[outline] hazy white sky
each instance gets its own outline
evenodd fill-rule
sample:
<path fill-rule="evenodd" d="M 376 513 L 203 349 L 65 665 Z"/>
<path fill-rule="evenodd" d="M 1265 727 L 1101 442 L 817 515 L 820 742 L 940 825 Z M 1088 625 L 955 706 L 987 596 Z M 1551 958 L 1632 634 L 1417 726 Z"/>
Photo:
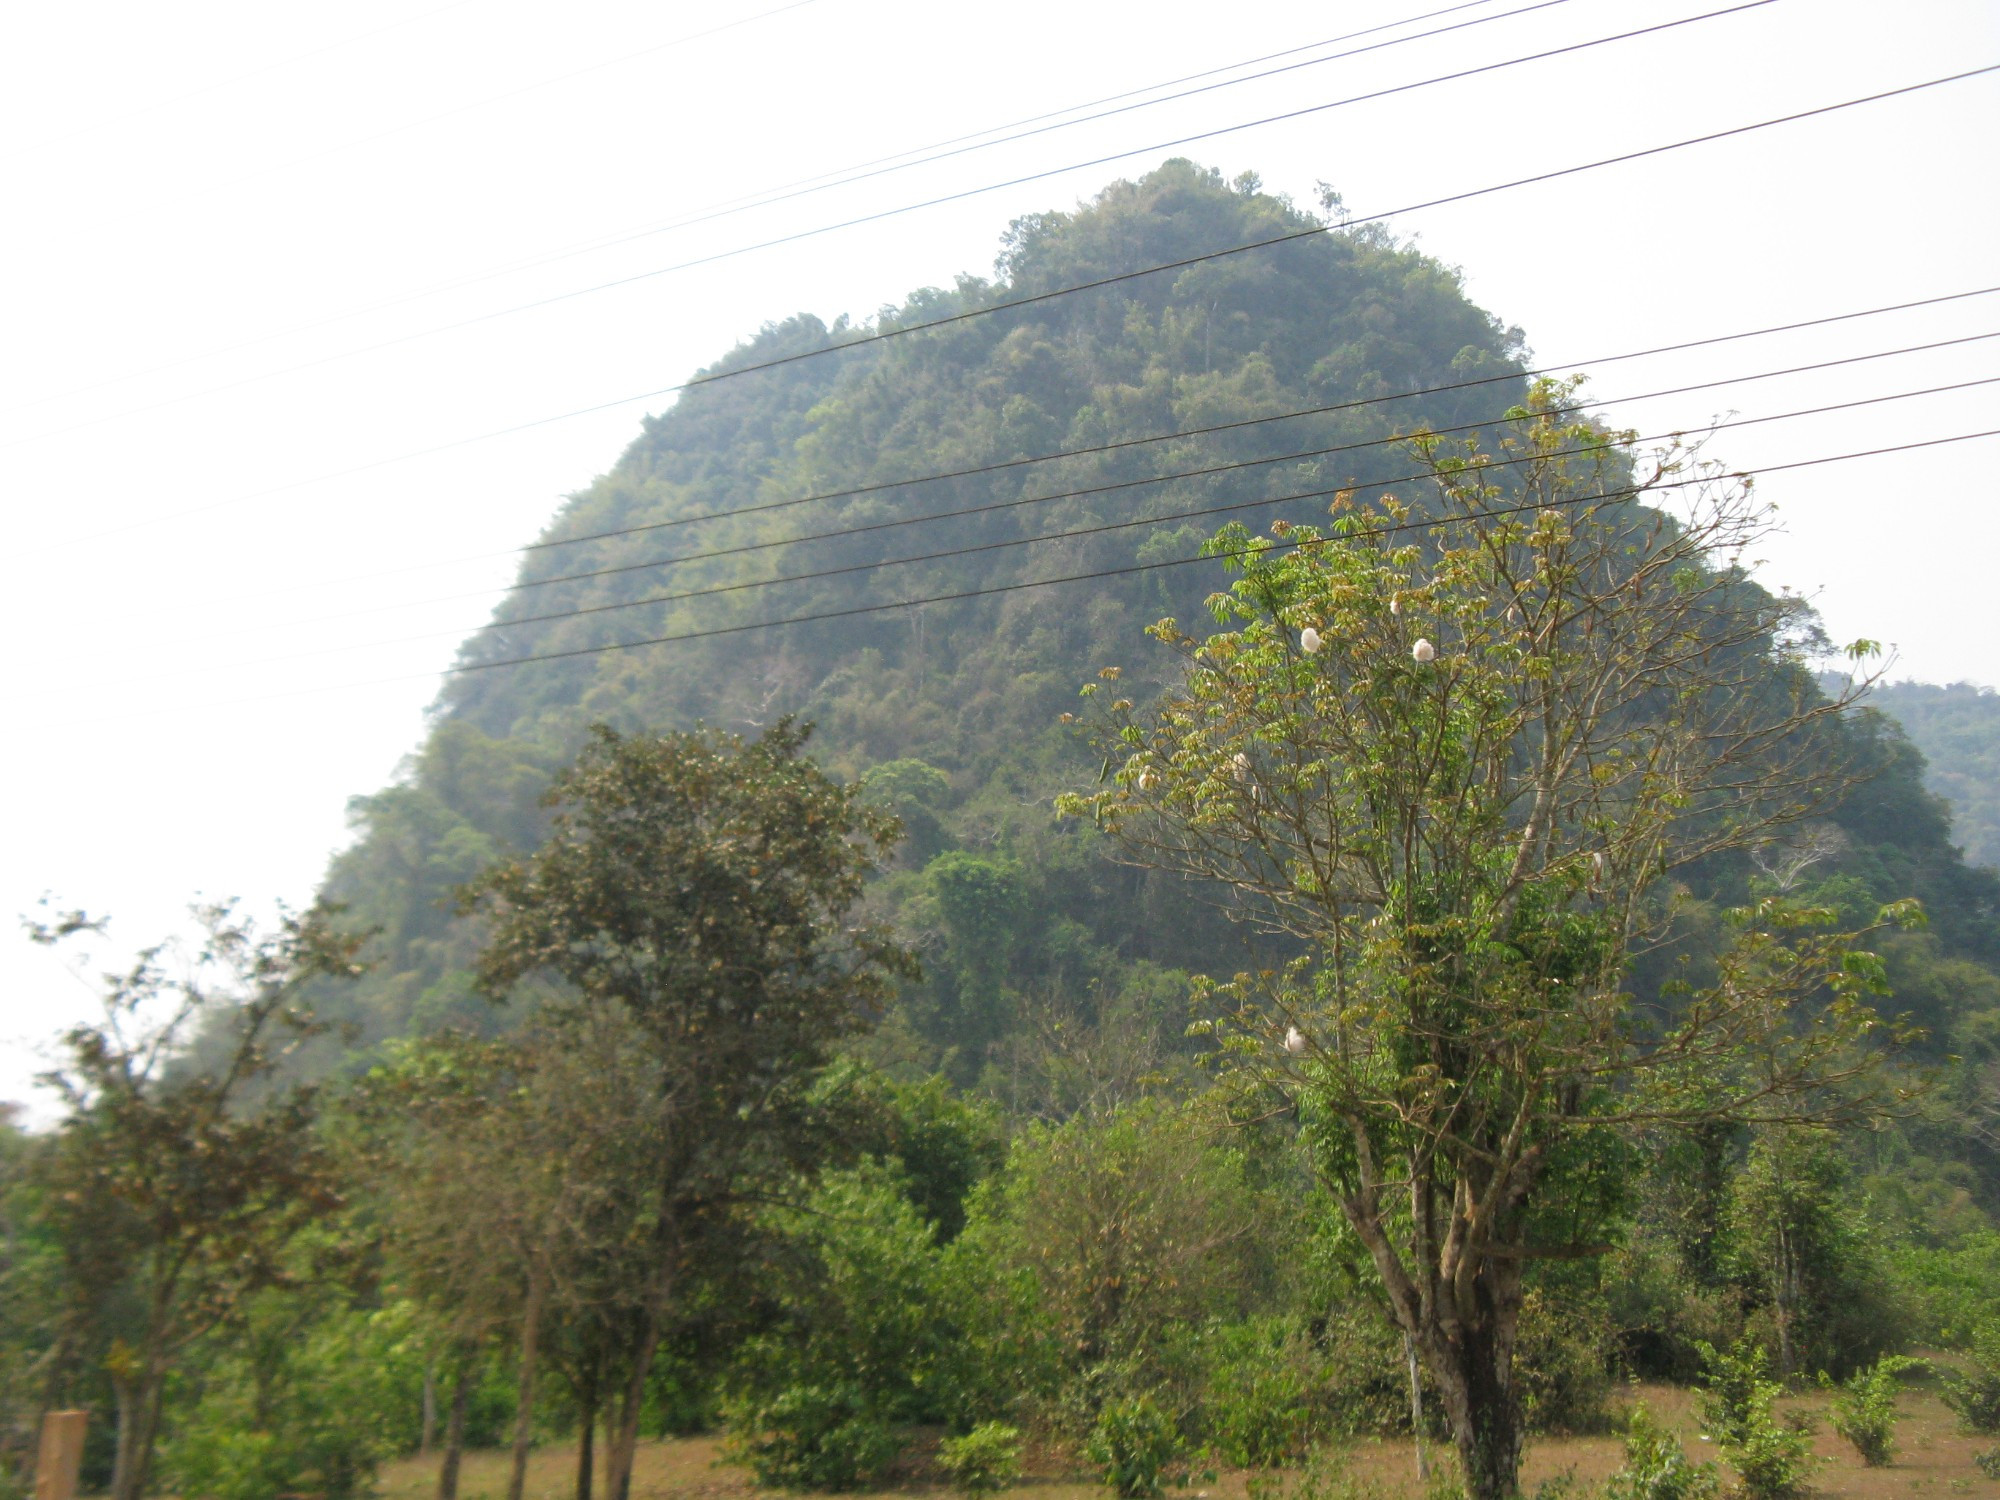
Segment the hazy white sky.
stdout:
<path fill-rule="evenodd" d="M 194 893 L 303 901 L 344 833 L 344 801 L 393 775 L 462 633 L 479 623 L 557 498 L 608 467 L 666 388 L 764 322 L 799 310 L 860 316 L 916 287 L 988 268 L 1004 225 L 1182 153 L 1310 200 L 1325 179 L 1362 215 L 2000 62 L 2000 9 L 1986 0 L 1775 0 L 1669 30 L 1162 150 L 1173 139 L 1714 10 L 1728 0 L 1492 1 L 1368 40 L 1491 16 L 1488 22 L 678 227 L 696 213 L 902 151 L 1447 6 L 1451 0 L 1215 4 L 1023 0 L 1002 10 L 874 0 L 730 0 L 721 4 L 427 0 L 108 2 L 18 9 L 0 63 L 0 487 L 8 512 L 6 816 L 0 909 L 25 912 L 42 892 L 113 914 L 128 941 L 165 932 Z M 1563 365 L 1695 337 L 2000 284 L 2000 73 L 1394 221 L 1391 228 L 1463 270 L 1473 297 L 1526 332 L 1539 359 Z M 1768 477 L 1790 530 L 1769 550 L 1768 578 L 1816 592 L 1834 634 L 1896 641 L 1906 676 L 1997 682 L 1991 479 L 1999 438 Z M 1602 369 L 1595 388 L 1614 397 L 2000 329 L 2000 296 Z M 2000 339 L 1615 408 L 1642 432 L 1698 426 L 1724 410 L 1754 417 L 2000 375 Z M 2000 385 L 1729 431 L 1714 451 L 1745 468 L 2000 427 Z M 0 938 L 0 1098 L 24 1098 L 46 1039 L 92 1003 L 87 984 L 26 943 Z M 682 270 L 680 263 L 927 199 L 1135 150 L 1136 155 Z"/>

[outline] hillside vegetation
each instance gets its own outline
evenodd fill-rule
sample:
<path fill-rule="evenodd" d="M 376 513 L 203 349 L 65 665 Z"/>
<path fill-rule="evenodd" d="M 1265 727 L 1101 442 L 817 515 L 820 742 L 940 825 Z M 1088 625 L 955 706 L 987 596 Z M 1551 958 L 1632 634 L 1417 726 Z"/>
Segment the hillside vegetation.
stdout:
<path fill-rule="evenodd" d="M 1954 837 L 1961 843 L 1968 863 L 2000 868 L 2000 696 L 1993 689 L 1964 682 L 1943 686 L 1912 682 L 1900 682 L 1877 687 L 1870 701 L 1899 723 L 1926 760 L 1926 784 L 1952 807 Z"/>
<path fill-rule="evenodd" d="M 1298 928 L 1256 920 L 1229 885 L 1135 862 L 1061 795 L 1153 786 L 1064 721 L 1113 667 L 1121 712 L 1143 713 L 1183 681 L 1158 621 L 1208 636 L 1230 588 L 1267 661 L 1303 669 L 1289 603 L 1213 556 L 1186 563 L 1228 521 L 1241 539 L 1327 521 L 1337 491 L 1435 505 L 1401 483 L 1458 460 L 1389 440 L 1427 427 L 1496 451 L 1566 392 L 1526 381 L 1523 336 L 1468 300 L 1456 273 L 1376 227 L 1354 227 L 765 369 L 748 366 L 1321 223 L 1258 185 L 1179 162 L 1007 229 L 993 273 L 918 292 L 861 330 L 793 315 L 728 353 L 549 522 L 490 626 L 470 639 L 400 777 L 351 803 L 354 837 L 326 875 L 329 910 L 264 940 L 217 920 L 214 952 L 252 1006 L 188 1012 L 197 1043 L 180 1068 L 118 1076 L 116 1047 L 78 1052 L 99 1086 L 55 1141 L 1 1132 L 0 1400 L 12 1416 L 61 1400 L 157 1418 L 162 1482 L 184 1497 L 365 1493 L 381 1463 L 422 1450 L 565 1444 L 616 1500 L 663 1435 L 727 1432 L 732 1458 L 767 1485 L 839 1490 L 872 1482 L 945 1432 L 971 1473 L 1019 1448 L 1143 1495 L 1168 1476 L 1292 1466 L 1314 1448 L 1417 1433 L 1450 1442 L 1450 1328 L 1412 1355 L 1338 1191 L 1345 1160 L 1311 1091 L 1244 1093 L 1199 976 L 1275 975 L 1313 950 Z M 1525 1146 L 1553 1187 L 1533 1226 L 1551 1252 L 1509 1270 L 1519 1321 L 1499 1338 L 1506 1413 L 1539 1434 L 1608 1432 L 1616 1381 L 1702 1382 L 1733 1470 L 1761 1500 L 1798 1494 L 1811 1443 L 1771 1415 L 1780 1390 L 1826 1376 L 1892 1405 L 1898 1350 L 1945 1349 L 1947 1398 L 1974 1428 L 2000 1411 L 2000 885 L 1980 786 L 1990 695 L 1899 687 L 1838 715 L 1770 620 L 1809 625 L 1725 566 L 1674 575 L 1758 626 L 1728 641 L 1731 681 L 1857 778 L 1798 827 L 1727 841 L 1661 880 L 1636 854 L 1623 876 L 1673 920 L 1625 961 L 1584 844 L 1527 897 L 1550 956 L 1531 1001 L 1611 952 L 1598 1047 L 1645 1048 L 1784 970 L 1783 1043 L 1814 1055 L 1784 1107 L 1734 1113 L 1698 1103 L 1754 1069 L 1728 1049 L 1671 1067 L 1674 1105 L 1613 1111 L 1587 1065 L 1565 1063 L 1563 1120 L 1616 1119 L 1584 1149 L 1547 1133 Z M 1615 1493 L 1713 1495 L 1721 1479 L 1637 1418 Z M 1202 796 L 1257 825 L 1248 755 L 1217 761 Z M 1453 1137 L 1454 1102 L 1435 1138 L 1465 1152 L 1437 1190 L 1463 1207 L 1485 1148 Z M 100 1436 L 90 1471 L 134 1500 L 149 1481 Z M 1630 484 L 1627 450 L 1582 426 L 1600 481 Z M 1528 938 L 1465 950 L 1517 985 Z M 1446 1073 L 1412 1022 L 1403 1067 L 1426 1088 Z M 1375 1221 L 1421 1238 L 1400 1179 Z M 1477 1033 L 1452 1065 L 1531 1045 Z M 1606 535 L 1622 546 L 1657 514 L 1637 506 Z M 134 1005 L 173 983 L 139 974 L 119 994 Z M 1260 1057 L 1306 1052 L 1279 1024 Z M 1351 618 L 1401 620 L 1402 593 Z M 1496 468 L 1494 503 L 1526 491 Z M 1512 1480 L 1471 1475 L 1481 1500 Z"/>

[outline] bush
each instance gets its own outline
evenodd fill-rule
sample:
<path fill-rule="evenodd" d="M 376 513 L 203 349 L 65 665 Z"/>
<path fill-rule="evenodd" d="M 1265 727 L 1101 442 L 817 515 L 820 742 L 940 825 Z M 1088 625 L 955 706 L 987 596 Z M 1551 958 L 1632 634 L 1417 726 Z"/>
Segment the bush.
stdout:
<path fill-rule="evenodd" d="M 1539 1288 L 1527 1292 L 1520 1319 L 1515 1360 L 1516 1380 L 1528 1426 L 1536 1432 L 1568 1434 L 1602 1431 L 1606 1426 L 1605 1401 L 1609 1391 L 1613 1331 L 1602 1306 L 1594 1296 L 1572 1295 L 1557 1301 Z"/>
<path fill-rule="evenodd" d="M 1992 1479 L 2000 1480 L 2000 1446 L 1979 1453 L 1974 1456 L 1974 1462 L 1981 1472 Z"/>
<path fill-rule="evenodd" d="M 938 1461 L 958 1491 L 969 1495 L 984 1495 L 1005 1488 L 1017 1478 L 1020 1470 L 1021 1434 L 1016 1427 L 996 1421 L 980 1424 L 963 1436 L 945 1439 L 940 1448 Z"/>
<path fill-rule="evenodd" d="M 1174 1421 L 1151 1397 L 1142 1395 L 1110 1403 L 1100 1413 L 1085 1446 L 1086 1457 L 1098 1468 L 1104 1481 L 1121 1500 L 1141 1500 L 1161 1494 L 1171 1465 L 1182 1451 L 1181 1436 Z"/>
<path fill-rule="evenodd" d="M 1607 1483 L 1606 1500 L 1712 1500 L 1720 1491 L 1720 1478 L 1712 1463 L 1691 1463 L 1678 1439 L 1655 1421 L 1643 1403 L 1632 1411 L 1625 1437 L 1625 1464 Z"/>
<path fill-rule="evenodd" d="M 1831 1407 L 1833 1429 L 1857 1449 L 1866 1467 L 1888 1466 L 1893 1455 L 1898 1375 L 1905 1371 L 1922 1367 L 1920 1361 L 1891 1356 L 1853 1374 L 1836 1393 Z"/>
<path fill-rule="evenodd" d="M 1337 1430 L 1348 1436 L 1404 1434 L 1410 1430 L 1410 1396 L 1404 1347 L 1399 1336 L 1389 1325 L 1385 1316 L 1360 1298 L 1333 1306 L 1319 1335 L 1324 1400 Z M 1442 1408 L 1424 1375 L 1425 1410 L 1434 1414 Z"/>
<path fill-rule="evenodd" d="M 1282 1367 L 1243 1375 L 1213 1391 L 1207 1413 L 1210 1439 L 1222 1461 L 1239 1468 L 1276 1468 L 1298 1455 L 1304 1447 L 1309 1419 L 1306 1385 L 1295 1370 Z"/>
<path fill-rule="evenodd" d="M 1782 1388 L 1767 1378 L 1764 1350 L 1746 1339 L 1739 1339 L 1726 1354 L 1702 1344 L 1705 1387 L 1697 1402 L 1702 1420 L 1739 1476 L 1747 1500 L 1795 1500 L 1805 1492 L 1806 1481 L 1814 1467 L 1809 1432 L 1800 1426 L 1778 1426 L 1771 1409 Z"/>
<path fill-rule="evenodd" d="M 786 1489 L 828 1491 L 848 1490 L 879 1478 L 900 1452 L 901 1442 L 886 1420 L 871 1408 L 863 1393 L 850 1386 L 796 1385 L 766 1399 L 734 1402 L 727 1413 L 732 1434 L 725 1448 L 726 1455 L 747 1465 L 759 1485 Z"/>
<path fill-rule="evenodd" d="M 370 1492 L 379 1463 L 417 1437 L 411 1423 L 422 1381 L 423 1356 L 403 1306 L 369 1312 L 346 1307 L 338 1296 L 324 1290 L 290 1294 L 292 1307 L 274 1293 L 253 1300 L 232 1344 L 214 1354 L 202 1370 L 198 1397 L 177 1412 L 174 1431 L 160 1453 L 161 1478 L 176 1492 L 204 1500 L 259 1500 L 289 1492 L 307 1492 L 338 1500 Z M 311 1320 L 304 1319 L 295 1301 L 311 1296 Z"/>
<path fill-rule="evenodd" d="M 1945 1402 L 1958 1416 L 1961 1426 L 1973 1433 L 2000 1433 L 2000 1320 L 1982 1325 L 1974 1339 L 1973 1368 L 1969 1373 L 1946 1373 L 1941 1394 Z"/>
<path fill-rule="evenodd" d="M 1206 1330 L 1202 1342 L 1209 1369 L 1201 1393 L 1206 1438 L 1225 1463 L 1242 1468 L 1275 1468 L 1302 1455 L 1313 1420 L 1317 1362 L 1301 1331 L 1282 1320 L 1272 1319 Z"/>

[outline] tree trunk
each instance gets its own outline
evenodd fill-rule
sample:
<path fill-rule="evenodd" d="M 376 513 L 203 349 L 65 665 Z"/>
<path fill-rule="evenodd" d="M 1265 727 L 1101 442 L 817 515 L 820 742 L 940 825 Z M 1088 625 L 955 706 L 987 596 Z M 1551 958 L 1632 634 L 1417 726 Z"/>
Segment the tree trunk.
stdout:
<path fill-rule="evenodd" d="M 530 1272 L 523 1313 L 512 1466 L 506 1500 L 522 1500 L 533 1433 L 533 1418 L 538 1354 L 537 1346 L 544 1295 L 543 1279 L 537 1272 Z"/>
<path fill-rule="evenodd" d="M 426 1364 L 422 1389 L 421 1428 L 418 1458 L 428 1459 L 435 1446 L 437 1421 L 437 1364 L 434 1358 Z"/>
<path fill-rule="evenodd" d="M 1441 1335 L 1431 1341 L 1430 1363 L 1451 1428 L 1469 1500 L 1512 1500 L 1517 1494 L 1522 1445 L 1520 1416 L 1512 1376 L 1513 1327 L 1511 1317 L 1503 1330 L 1490 1325 L 1459 1328 L 1456 1339 Z"/>
<path fill-rule="evenodd" d="M 475 1376 L 475 1363 L 468 1352 L 453 1390 L 446 1426 L 444 1455 L 440 1470 L 437 1494 L 438 1500 L 457 1500 L 467 1407 Z"/>
<path fill-rule="evenodd" d="M 629 1374 L 625 1392 L 616 1407 L 616 1431 L 608 1434 L 610 1442 L 606 1468 L 606 1500 L 629 1500 L 631 1478 L 646 1383 L 660 1340 L 660 1320 L 657 1315 L 649 1318 Z"/>
<path fill-rule="evenodd" d="M 118 1390 L 119 1428 L 111 1500 L 141 1500 L 150 1480 L 150 1468 L 157 1440 L 164 1390 L 164 1373 L 154 1373 L 120 1383 Z"/>
<path fill-rule="evenodd" d="M 1429 1480 L 1430 1472 L 1424 1448 L 1424 1415 L 1419 1360 L 1415 1340 L 1405 1332 L 1404 1343 L 1410 1391 L 1410 1406 L 1417 1475 L 1420 1482 Z"/>
<path fill-rule="evenodd" d="M 594 1479 L 595 1435 L 598 1413 L 598 1399 L 594 1383 L 580 1399 L 580 1423 L 575 1496 L 575 1500 L 592 1500 Z"/>
<path fill-rule="evenodd" d="M 114 1375 L 112 1380 L 116 1409 L 116 1430 L 111 1494 L 114 1500 L 125 1500 L 130 1494 L 130 1479 L 132 1459 L 132 1446 L 136 1429 L 136 1417 L 133 1388 L 129 1379 Z"/>

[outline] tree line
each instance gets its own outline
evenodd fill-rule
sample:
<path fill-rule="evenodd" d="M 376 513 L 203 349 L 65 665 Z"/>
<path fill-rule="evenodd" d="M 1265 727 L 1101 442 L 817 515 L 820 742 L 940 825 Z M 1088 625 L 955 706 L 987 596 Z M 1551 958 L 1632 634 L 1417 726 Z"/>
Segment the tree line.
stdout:
<path fill-rule="evenodd" d="M 1473 1500 L 1514 1494 L 1525 1434 L 1600 1424 L 1617 1373 L 1703 1379 L 1740 1480 L 1773 1500 L 1804 1482 L 1803 1460 L 1769 1418 L 1775 1381 L 1848 1376 L 1858 1432 L 1899 1348 L 1923 1339 L 1972 1351 L 1953 1397 L 1979 1423 L 2000 1377 L 2000 1250 L 1982 1185 L 1897 1211 L 1877 1181 L 1980 1114 L 1979 1074 L 1924 1069 L 1926 1039 L 1899 1015 L 1893 946 L 1925 921 L 1914 902 L 1857 905 L 1832 815 L 1880 769 L 1851 678 L 1830 695 L 1810 670 L 1826 649 L 1802 603 L 1756 586 L 1739 563 L 1769 518 L 1730 476 L 1668 449 L 1635 485 L 1625 442 L 1569 415 L 1563 385 L 1533 391 L 1495 450 L 1419 440 L 1431 501 L 1342 496 L 1324 527 L 1227 528 L 1209 543 L 1236 581 L 1207 601 L 1214 628 L 1153 627 L 1164 670 L 1106 666 L 1074 716 L 1101 763 L 1052 816 L 1130 863 L 1187 880 L 1249 931 L 1242 972 L 1146 978 L 1079 1023 L 1022 1028 L 1008 979 L 1024 872 L 944 843 L 921 816 L 935 772 L 908 760 L 844 781 L 809 758 L 810 730 L 786 718 L 756 735 L 595 731 L 550 788 L 542 838 L 456 888 L 471 980 L 493 1020 L 400 1038 L 355 1076 L 323 1078 L 295 1064 L 339 1042 L 320 997 L 360 976 L 368 936 L 323 906 L 261 934 L 226 907 L 206 908 L 197 950 L 152 949 L 108 984 L 104 1019 L 69 1034 L 60 1129 L 7 1135 L 2 1320 L 14 1474 L 33 1412 L 76 1402 L 103 1412 L 90 1464 L 115 1497 L 363 1493 L 384 1457 L 429 1450 L 449 1500 L 468 1446 L 510 1446 L 512 1500 L 537 1443 L 572 1442 L 577 1500 L 627 1500 L 642 1436 L 721 1427 L 737 1459 L 774 1487 L 840 1489 L 882 1476 L 923 1426 L 947 1429 L 941 1460 L 970 1486 L 1002 1482 L 1025 1438 L 1060 1443 L 1128 1494 L 1205 1462 L 1279 1466 L 1339 1432 L 1399 1431 L 1448 1442 Z M 925 943 L 891 920 L 895 883 L 921 880 L 942 938 Z M 1678 1445 L 1639 1423 L 1626 1482 L 1674 1468 Z M 1745 870 L 1742 902 L 1722 912 L 1696 893 L 1723 866 Z M 36 925 L 51 944 L 98 930 L 75 912 Z"/>

